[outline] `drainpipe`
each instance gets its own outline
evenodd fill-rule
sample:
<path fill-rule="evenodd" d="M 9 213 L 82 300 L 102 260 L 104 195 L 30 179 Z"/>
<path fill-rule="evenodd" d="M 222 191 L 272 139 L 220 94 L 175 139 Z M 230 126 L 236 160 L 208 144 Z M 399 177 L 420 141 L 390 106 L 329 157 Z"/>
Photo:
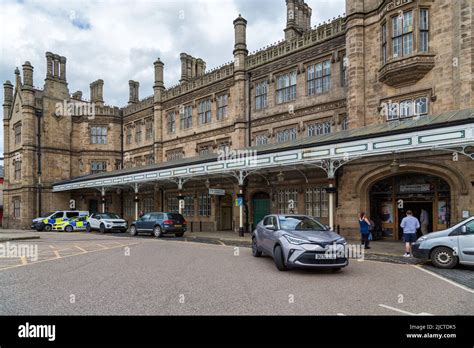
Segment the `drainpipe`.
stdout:
<path fill-rule="evenodd" d="M 248 147 L 252 146 L 251 142 L 252 136 L 251 128 L 252 124 L 252 119 L 251 112 L 252 108 L 251 87 L 251 72 L 247 72 L 247 81 L 248 79 L 247 88 L 247 96 L 248 100 L 247 105 L 247 110 L 248 130 Z"/>
<path fill-rule="evenodd" d="M 38 168 L 37 172 L 38 178 L 37 182 L 38 202 L 38 216 L 41 216 L 42 212 L 42 159 L 41 136 L 41 123 L 42 111 L 37 109 L 35 112 L 37 119 L 37 154 Z"/>

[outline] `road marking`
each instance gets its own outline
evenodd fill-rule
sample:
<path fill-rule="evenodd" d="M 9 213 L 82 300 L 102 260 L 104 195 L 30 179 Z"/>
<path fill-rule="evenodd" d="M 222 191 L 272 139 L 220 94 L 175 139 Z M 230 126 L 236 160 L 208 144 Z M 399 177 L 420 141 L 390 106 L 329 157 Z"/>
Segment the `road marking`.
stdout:
<path fill-rule="evenodd" d="M 425 269 L 418 265 L 416 265 L 412 266 L 435 277 L 444 281 L 448 283 L 464 290 L 470 293 L 473 293 L 474 295 L 474 290 L 469 288 L 465 286 L 455 282 L 449 279 L 439 275 L 431 271 Z"/>
<path fill-rule="evenodd" d="M 409 315 L 413 316 L 420 315 L 425 315 L 429 316 L 434 315 L 429 313 L 423 312 L 418 314 L 403 310 L 397 308 L 382 304 L 379 304 L 379 306 L 395 311 L 399 312 L 400 313 Z"/>
<path fill-rule="evenodd" d="M 55 246 L 51 245 L 48 246 L 52 249 L 57 249 Z"/>
<path fill-rule="evenodd" d="M 337 313 L 338 316 L 345 316 L 345 314 L 343 313 Z"/>
<path fill-rule="evenodd" d="M 226 246 L 226 244 L 224 244 L 221 240 L 217 240 L 221 245 Z"/>
<path fill-rule="evenodd" d="M 79 249 L 80 250 L 84 253 L 87 253 L 87 250 L 84 249 L 76 245 L 75 244 L 75 248 Z"/>
<path fill-rule="evenodd" d="M 26 265 L 20 264 L 16 265 L 2 268 L 0 268 L 0 271 L 2 271 L 15 268 L 29 266 L 37 264 L 54 260 L 57 260 L 57 258 L 51 258 L 49 259 L 41 260 L 25 264 Z M 92 253 L 100 251 L 103 251 L 103 249 L 98 249 L 100 250 L 95 250 L 73 254 L 67 255 L 59 258 L 64 259 L 70 257 L 81 255 L 83 255 L 87 253 Z M 120 248 L 120 246 L 116 246 L 106 249 L 108 250 Z M 129 244 L 126 246 L 130 246 L 140 244 L 139 242 L 135 243 Z"/>
<path fill-rule="evenodd" d="M 55 253 L 56 258 L 61 258 L 61 257 L 58 251 L 56 250 L 54 250 L 54 255 Z"/>
<path fill-rule="evenodd" d="M 95 244 L 100 247 L 104 250 L 109 249 L 107 247 L 101 244 L 97 243 Z"/>
<path fill-rule="evenodd" d="M 27 264 L 27 260 L 25 256 L 23 256 L 22 255 L 21 260 L 22 265 L 26 265 Z"/>

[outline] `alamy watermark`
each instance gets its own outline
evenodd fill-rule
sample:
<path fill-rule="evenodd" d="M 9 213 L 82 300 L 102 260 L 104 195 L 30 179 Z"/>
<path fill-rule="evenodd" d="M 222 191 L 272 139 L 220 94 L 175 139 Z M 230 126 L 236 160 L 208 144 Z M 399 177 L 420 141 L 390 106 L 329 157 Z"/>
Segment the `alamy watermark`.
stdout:
<path fill-rule="evenodd" d="M 86 116 L 89 120 L 93 120 L 96 114 L 95 109 L 95 103 L 91 102 L 77 101 L 71 101 L 63 100 L 62 104 L 59 102 L 55 104 L 55 116 L 67 116 L 71 117 L 76 116 L 80 117 L 81 116 Z"/>
<path fill-rule="evenodd" d="M 224 147 L 219 149 L 218 152 L 218 162 L 226 164 L 241 164 L 247 166 L 253 167 L 257 165 L 257 150 L 234 150 L 227 146 Z"/>
<path fill-rule="evenodd" d="M 38 244 L 16 244 L 7 242 L 5 243 L 0 243 L 0 258 L 24 258 L 29 259 L 34 262 L 38 260 Z"/>

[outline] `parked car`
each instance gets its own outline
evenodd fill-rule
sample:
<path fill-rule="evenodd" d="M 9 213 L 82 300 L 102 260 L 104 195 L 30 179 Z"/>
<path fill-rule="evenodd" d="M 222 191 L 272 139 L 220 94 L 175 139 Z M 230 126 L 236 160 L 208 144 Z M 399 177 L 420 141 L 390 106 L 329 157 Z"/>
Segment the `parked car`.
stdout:
<path fill-rule="evenodd" d="M 448 269 L 453 268 L 458 264 L 474 265 L 474 217 L 470 217 L 447 229 L 440 231 L 430 233 L 419 238 L 413 245 L 412 253 L 414 257 L 431 261 L 433 265 L 439 268 L 444 268 Z"/>
<path fill-rule="evenodd" d="M 289 268 L 303 267 L 312 268 L 330 268 L 334 270 L 338 270 L 348 265 L 348 260 L 345 251 L 346 240 L 310 216 L 289 214 L 290 215 L 275 215 L 267 215 L 257 226 L 252 235 L 252 255 L 259 258 L 263 253 L 273 257 L 276 266 L 278 270 L 283 271 Z"/>
<path fill-rule="evenodd" d="M 32 220 L 31 230 L 32 229 L 39 231 L 51 231 L 53 225 L 61 222 L 66 221 L 75 217 L 84 216 L 89 216 L 89 211 L 83 211 L 67 210 L 65 211 L 57 211 L 48 213 L 43 217 L 36 218 Z"/>
<path fill-rule="evenodd" d="M 88 228 L 89 224 L 87 216 L 79 216 L 70 219 L 61 221 L 56 223 L 52 225 L 52 230 L 55 231 L 63 231 L 67 232 L 80 231 L 84 231 Z"/>
<path fill-rule="evenodd" d="M 181 214 L 177 213 L 153 212 L 144 214 L 141 218 L 132 222 L 130 226 L 130 233 L 133 237 L 139 233 L 150 233 L 158 238 L 167 233 L 174 233 L 176 237 L 182 237 L 187 229 L 187 222 Z"/>
<path fill-rule="evenodd" d="M 97 230 L 104 234 L 107 231 L 116 231 L 125 232 L 127 229 L 127 221 L 121 218 L 117 214 L 113 213 L 95 213 L 90 216 L 89 221 L 88 231 Z"/>

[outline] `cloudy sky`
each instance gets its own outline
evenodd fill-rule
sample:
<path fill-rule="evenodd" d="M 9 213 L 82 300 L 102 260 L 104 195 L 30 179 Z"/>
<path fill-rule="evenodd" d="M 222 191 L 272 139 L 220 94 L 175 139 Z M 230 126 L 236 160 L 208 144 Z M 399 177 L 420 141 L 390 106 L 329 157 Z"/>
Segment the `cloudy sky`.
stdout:
<path fill-rule="evenodd" d="M 100 78 L 104 80 L 104 99 L 107 105 L 125 106 L 128 100 L 128 80 L 140 81 L 140 99 L 152 94 L 153 72 L 153 63 L 158 56 L 165 64 L 165 86 L 171 86 L 177 83 L 180 77 L 180 51 L 205 60 L 208 70 L 232 60 L 234 34 L 232 21 L 240 14 L 247 19 L 247 43 L 249 51 L 254 51 L 283 38 L 286 18 L 285 0 L 81 0 L 0 0 L 0 79 L 2 83 L 7 80 L 14 82 L 14 69 L 21 66 L 27 59 L 34 67 L 34 85 L 42 88 L 46 69 L 45 52 L 50 51 L 67 57 L 67 79 L 70 93 L 81 89 L 85 98 L 89 98 L 89 83 Z M 312 26 L 343 14 L 345 10 L 345 0 L 306 0 L 313 11 Z M 3 134 L 0 132 L 0 153 L 3 153 Z M 0 94 L 3 104 L 3 87 Z"/>

